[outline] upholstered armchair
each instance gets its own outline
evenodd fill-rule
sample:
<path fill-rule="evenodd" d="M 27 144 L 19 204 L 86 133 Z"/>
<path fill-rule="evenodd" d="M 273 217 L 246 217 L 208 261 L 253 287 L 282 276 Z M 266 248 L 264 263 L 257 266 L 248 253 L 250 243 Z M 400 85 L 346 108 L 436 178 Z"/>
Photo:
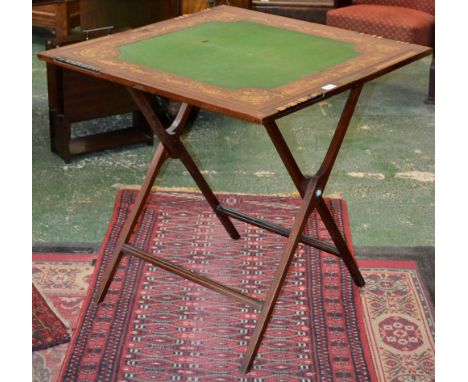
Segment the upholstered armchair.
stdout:
<path fill-rule="evenodd" d="M 334 0 L 334 9 L 327 12 L 326 21 L 327 25 L 379 36 L 387 38 L 428 46 L 434 48 L 435 40 L 435 0 Z M 429 85 L 427 103 L 435 103 L 435 54 L 433 54 L 429 78 Z"/>

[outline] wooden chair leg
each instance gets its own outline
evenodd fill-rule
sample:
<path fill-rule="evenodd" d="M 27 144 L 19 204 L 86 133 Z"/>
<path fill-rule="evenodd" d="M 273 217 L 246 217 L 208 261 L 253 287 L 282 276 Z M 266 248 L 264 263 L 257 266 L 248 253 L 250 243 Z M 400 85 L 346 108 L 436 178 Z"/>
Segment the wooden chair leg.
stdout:
<path fill-rule="evenodd" d="M 429 74 L 428 96 L 428 97 L 425 102 L 428 104 L 435 104 L 435 52 L 432 57 Z"/>

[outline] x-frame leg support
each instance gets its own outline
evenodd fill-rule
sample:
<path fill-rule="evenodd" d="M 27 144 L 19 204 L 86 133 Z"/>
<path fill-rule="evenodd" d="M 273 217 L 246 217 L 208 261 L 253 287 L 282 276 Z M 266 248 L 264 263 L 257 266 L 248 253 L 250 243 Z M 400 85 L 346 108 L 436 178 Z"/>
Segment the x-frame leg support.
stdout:
<path fill-rule="evenodd" d="M 323 221 L 338 251 L 337 255 L 343 259 L 355 283 L 360 287 L 364 286 L 365 282 L 351 253 L 322 197 L 325 188 L 357 103 L 362 87 L 356 87 L 351 90 L 336 130 L 321 166 L 317 173 L 310 178 L 303 176 L 278 129 L 274 122 L 265 125 L 268 132 L 278 152 L 300 194 L 303 198 L 303 202 L 296 216 L 274 278 L 266 298 L 253 333 L 249 341 L 248 347 L 243 359 L 241 369 L 244 373 L 250 369 L 264 334 L 277 299 L 298 245 L 301 240 L 301 236 L 310 215 L 316 208 Z"/>
<path fill-rule="evenodd" d="M 130 93 L 156 135 L 160 138 L 160 142 L 139 193 L 121 232 L 112 256 L 105 269 L 103 278 L 95 298 L 96 303 L 102 301 L 106 293 L 115 272 L 124 249 L 129 252 L 133 249 L 128 247 L 128 242 L 147 198 L 164 162 L 170 157 L 180 159 L 200 189 L 231 238 L 238 239 L 240 235 L 228 217 L 216 210 L 220 203 L 203 177 L 198 168 L 180 140 L 179 136 L 190 116 L 191 108 L 187 103 L 182 105 L 174 121 L 170 127 L 165 129 L 156 115 L 150 103 L 143 92 L 129 88 Z"/>
<path fill-rule="evenodd" d="M 156 151 L 144 182 L 119 237 L 113 254 L 104 271 L 104 275 L 95 297 L 96 302 L 102 302 L 119 262 L 122 252 L 126 252 L 141 258 L 162 268 L 223 294 L 237 299 L 261 310 L 242 362 L 241 371 L 245 373 L 250 369 L 260 344 L 299 242 L 324 250 L 341 258 L 347 267 L 356 285 L 362 287 L 366 283 L 322 196 L 351 119 L 361 91 L 362 85 L 351 89 L 334 135 L 321 166 L 314 176 L 308 177 L 303 175 L 279 130 L 275 122 L 268 122 L 264 125 L 278 153 L 304 201 L 297 213 L 291 230 L 253 217 L 221 205 L 201 174 L 198 168 L 180 140 L 179 136 L 190 114 L 190 106 L 184 103 L 170 128 L 164 129 L 143 92 L 129 88 L 133 98 L 161 142 Z M 240 237 L 229 217 L 259 226 L 288 238 L 271 286 L 264 301 L 260 301 L 212 280 L 165 261 L 148 255 L 137 248 L 131 246 L 128 242 L 154 182 L 163 164 L 168 157 L 176 158 L 182 161 L 231 238 L 236 239 Z M 314 210 L 318 212 L 330 234 L 335 247 L 303 235 L 304 228 L 310 215 Z"/>

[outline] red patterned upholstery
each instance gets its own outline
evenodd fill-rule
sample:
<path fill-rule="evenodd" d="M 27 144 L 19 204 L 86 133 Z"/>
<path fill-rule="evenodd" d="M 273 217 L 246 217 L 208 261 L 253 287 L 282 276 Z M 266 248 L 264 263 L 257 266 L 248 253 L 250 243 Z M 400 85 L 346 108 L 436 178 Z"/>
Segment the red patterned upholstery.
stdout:
<path fill-rule="evenodd" d="M 327 12 L 327 24 L 332 26 L 374 35 L 378 35 L 383 37 L 428 46 L 433 46 L 434 42 L 434 35 L 435 17 L 431 14 L 419 10 L 394 6 L 367 4 L 363 4 L 334 9 Z M 374 3 L 390 2 L 390 0 L 373 0 Z M 419 0 L 412 3 L 426 3 L 422 0 Z M 371 0 L 357 0 L 363 2 L 368 2 Z M 408 1 L 402 0 L 397 1 L 403 3 Z"/>
<path fill-rule="evenodd" d="M 383 5 L 392 6 L 396 6 L 415 9 L 428 13 L 435 16 L 435 0 L 353 0 L 354 5 L 366 4 Z"/>
<path fill-rule="evenodd" d="M 435 42 L 435 0 L 352 0 L 352 6 L 350 0 L 334 0 L 335 9 L 328 11 L 326 22 L 329 25 L 341 28 L 397 40 L 433 47 Z M 435 54 L 433 53 L 429 76 L 428 96 L 426 103 L 434 104 L 435 100 Z"/>

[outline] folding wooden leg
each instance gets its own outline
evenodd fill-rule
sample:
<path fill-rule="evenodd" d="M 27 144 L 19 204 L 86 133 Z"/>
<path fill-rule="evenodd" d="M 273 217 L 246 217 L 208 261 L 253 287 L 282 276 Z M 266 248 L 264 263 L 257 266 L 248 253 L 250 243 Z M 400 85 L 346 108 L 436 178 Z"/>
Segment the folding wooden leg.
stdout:
<path fill-rule="evenodd" d="M 208 185 L 179 138 L 180 133 L 189 118 L 191 110 L 190 106 L 186 104 L 182 105 L 173 123 L 169 128 L 165 129 L 156 115 L 151 105 L 142 92 L 129 88 L 130 93 L 142 112 L 150 126 L 160 139 L 160 143 L 157 149 L 143 184 L 139 192 L 136 200 L 126 221 L 118 239 L 114 252 L 105 268 L 103 278 L 100 283 L 95 298 L 95 302 L 100 302 L 104 297 L 117 268 L 121 256 L 122 250 L 127 244 L 135 226 L 156 178 L 165 160 L 171 157 L 180 159 L 183 163 L 201 190 L 210 205 L 229 234 L 234 239 L 241 237 L 228 217 L 218 211 L 217 208 L 220 204 Z"/>
<path fill-rule="evenodd" d="M 361 91 L 360 86 L 351 90 L 336 130 L 319 171 L 313 177 L 307 177 L 302 174 L 279 130 L 275 122 L 268 122 L 265 126 L 273 142 L 293 181 L 303 198 L 303 202 L 296 216 L 292 229 L 288 230 L 273 223 L 267 222 L 221 205 L 200 172 L 198 168 L 179 138 L 181 128 L 185 125 L 190 113 L 190 106 L 183 104 L 172 126 L 165 129 L 154 112 L 143 92 L 129 88 L 130 93 L 151 127 L 158 136 L 161 142 L 157 150 L 141 190 L 118 240 L 114 253 L 106 267 L 103 279 L 98 288 L 96 298 L 98 302 L 103 298 L 118 264 L 122 250 L 141 258 L 158 266 L 221 293 L 261 309 L 256 326 L 250 339 L 241 367 L 244 373 L 248 371 L 254 360 L 296 250 L 299 242 L 325 250 L 342 258 L 357 285 L 364 286 L 364 280 L 322 196 Z M 211 207 L 231 237 L 235 239 L 240 236 L 229 218 L 233 217 L 288 237 L 280 262 L 265 301 L 257 300 L 205 277 L 194 273 L 160 259 L 155 258 L 128 244 L 129 239 L 156 177 L 163 163 L 169 157 L 180 159 L 199 187 Z M 336 248 L 303 235 L 303 231 L 310 215 L 316 208 L 331 236 Z"/>
<path fill-rule="evenodd" d="M 325 203 L 322 196 L 351 119 L 361 91 L 363 87 L 356 87 L 350 91 L 346 104 L 344 108 L 336 130 L 319 171 L 314 176 L 307 178 L 302 174 L 275 123 L 270 123 L 265 125 L 270 136 L 295 185 L 303 198 L 303 202 L 297 214 L 273 281 L 264 303 L 255 328 L 248 345 L 240 370 L 245 373 L 249 370 L 254 360 L 270 318 L 277 299 L 280 293 L 290 265 L 299 242 L 304 242 L 302 234 L 310 214 L 316 209 L 320 215 L 338 251 L 331 252 L 342 258 L 355 282 L 359 286 L 363 286 L 365 282 L 350 251 Z M 313 243 L 308 244 L 319 247 Z"/>
<path fill-rule="evenodd" d="M 123 245 L 127 243 L 131 235 L 148 196 L 156 178 L 163 164 L 168 157 L 168 153 L 163 144 L 160 143 L 156 151 L 146 177 L 135 202 L 131 207 L 131 211 L 125 222 L 124 226 L 120 234 L 114 251 L 105 269 L 103 278 L 100 284 L 99 284 L 97 293 L 95 296 L 95 301 L 100 302 L 104 297 L 117 267 L 120 259 Z"/>
<path fill-rule="evenodd" d="M 305 183 L 307 179 L 302 173 L 279 129 L 275 121 L 270 121 L 272 122 L 268 122 L 264 125 L 275 147 L 275 148 L 284 164 L 296 188 L 302 197 L 304 197 L 304 191 L 306 187 Z"/>
<path fill-rule="evenodd" d="M 304 201 L 299 211 L 296 216 L 295 221 L 279 263 L 276 273 L 269 291 L 265 300 L 254 331 L 250 339 L 246 353 L 244 355 L 241 370 L 244 374 L 250 369 L 258 349 L 261 343 L 261 340 L 266 329 L 275 304 L 279 295 L 298 244 L 301 236 L 310 214 L 316 206 L 318 200 L 314 194 L 316 187 L 316 182 L 311 181 L 308 186 L 304 197 Z"/>
<path fill-rule="evenodd" d="M 317 209 L 334 243 L 338 253 L 345 263 L 356 284 L 361 287 L 365 284 L 364 280 L 349 249 L 338 228 L 322 197 L 325 188 L 329 177 L 350 122 L 362 88 L 356 87 L 350 91 L 347 102 L 344 108 L 336 130 L 321 166 L 318 172 L 311 178 L 316 179 L 317 187 L 319 194 L 319 201 L 317 205 Z M 301 196 L 304 197 L 304 186 L 310 177 L 304 176 L 296 162 L 274 120 L 264 125 L 277 151 Z"/>
<path fill-rule="evenodd" d="M 354 258 L 351 253 L 334 220 L 324 200 L 320 196 L 317 208 L 317 210 L 329 233 L 344 262 L 354 281 L 359 287 L 363 287 L 366 284 Z"/>
<path fill-rule="evenodd" d="M 228 217 L 218 211 L 217 208 L 220 204 L 217 198 L 214 194 L 180 139 L 180 129 L 174 129 L 170 127 L 166 130 L 159 121 L 143 92 L 129 88 L 129 92 L 152 128 L 158 136 L 162 143 L 166 146 L 170 153 L 171 157 L 180 159 L 202 192 L 209 204 L 228 233 L 233 239 L 237 239 L 241 237 Z M 176 122 L 184 125 L 190 114 L 190 106 L 183 104 L 180 108 L 188 110 L 184 117 L 183 123 L 176 118 Z"/>

